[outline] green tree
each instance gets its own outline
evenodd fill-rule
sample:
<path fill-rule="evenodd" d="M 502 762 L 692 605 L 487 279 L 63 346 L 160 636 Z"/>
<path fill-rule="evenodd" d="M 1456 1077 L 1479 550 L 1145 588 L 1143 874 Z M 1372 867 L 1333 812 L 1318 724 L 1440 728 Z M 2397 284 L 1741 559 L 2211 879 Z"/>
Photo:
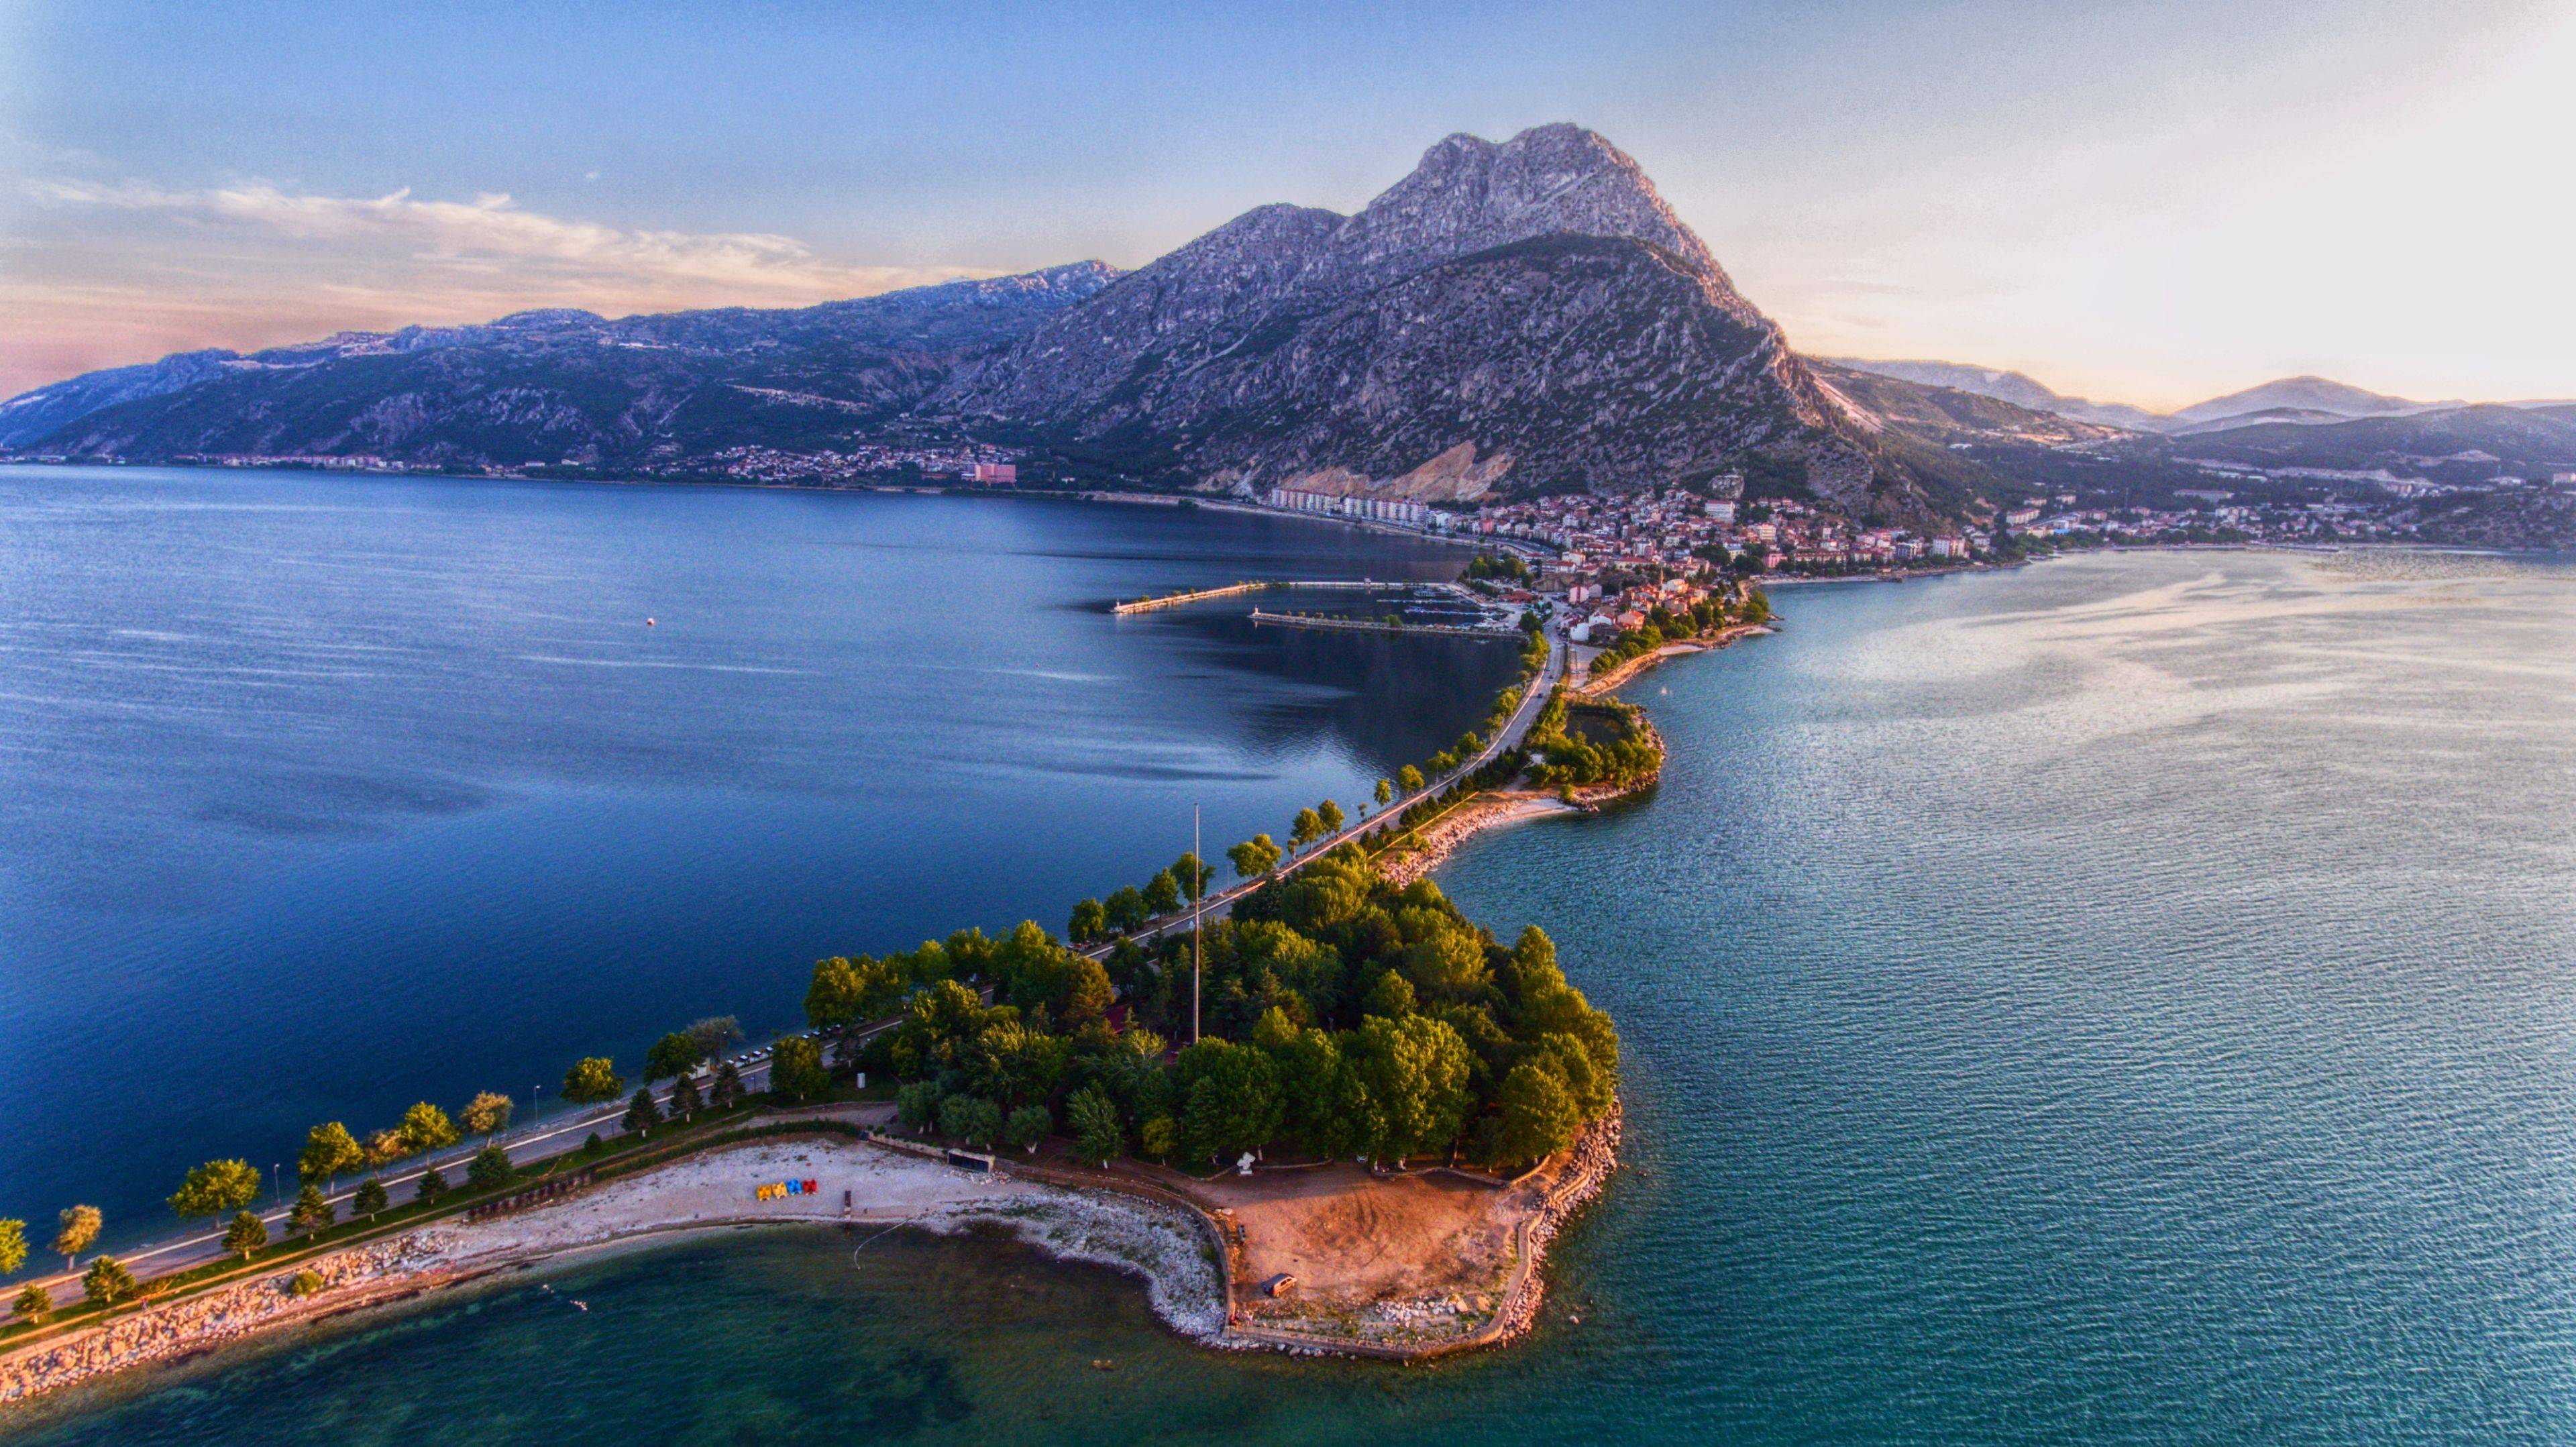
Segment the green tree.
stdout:
<path fill-rule="evenodd" d="M 1276 1029 L 1260 1032 L 1268 1037 L 1262 1044 L 1278 1064 L 1285 1110 L 1284 1128 L 1309 1149 L 1328 1157 L 1349 1153 L 1333 1108 L 1341 1067 L 1340 1051 L 1333 1037 L 1319 1028 L 1290 1031 L 1282 1015 Z"/>
<path fill-rule="evenodd" d="M 1381 808 L 1390 803 L 1393 796 L 1393 787 L 1389 780 L 1382 777 L 1375 783 L 1373 796 L 1376 804 Z"/>
<path fill-rule="evenodd" d="M 397 1127 L 405 1142 L 414 1152 L 444 1149 L 454 1145 L 461 1139 L 461 1133 L 443 1109 L 429 1102 L 419 1102 L 406 1110 Z"/>
<path fill-rule="evenodd" d="M 684 1121 L 692 1119 L 695 1113 L 704 1106 L 704 1101 L 692 1075 L 682 1074 L 674 1085 L 669 1102 L 669 1112 Z"/>
<path fill-rule="evenodd" d="M 629 1107 L 620 1121 L 624 1130 L 641 1138 L 648 1136 L 651 1128 L 663 1121 L 663 1115 L 649 1085 L 639 1087 L 630 1100 Z"/>
<path fill-rule="evenodd" d="M 1043 1105 L 1034 1103 L 1020 1107 L 1009 1114 L 1004 1125 L 1004 1139 L 1007 1144 L 1033 1154 L 1037 1145 L 1053 1128 L 1052 1117 Z"/>
<path fill-rule="evenodd" d="M 809 1023 L 819 1029 L 848 1028 L 891 1014 L 911 980 L 905 963 L 900 957 L 874 958 L 863 956 L 855 958 L 834 957 L 817 962 L 804 1006 Z"/>
<path fill-rule="evenodd" d="M 1397 776 L 1397 783 L 1402 792 L 1408 795 L 1419 791 L 1424 787 L 1425 779 L 1420 769 L 1414 765 L 1408 764 L 1400 769 Z"/>
<path fill-rule="evenodd" d="M 75 1269 L 77 1255 L 96 1241 L 103 1226 L 103 1216 L 98 1208 L 88 1205 L 77 1205 L 61 1210 L 58 1217 L 59 1229 L 51 1248 L 54 1253 L 66 1257 L 66 1272 Z"/>
<path fill-rule="evenodd" d="M 674 1031 L 666 1034 L 649 1047 L 643 1071 L 646 1084 L 692 1072 L 705 1058 L 697 1043 L 684 1033 Z M 812 1008 L 812 996 L 809 992 L 808 1009 Z"/>
<path fill-rule="evenodd" d="M 709 1091 L 708 1104 L 715 1109 L 729 1109 L 740 1103 L 747 1091 L 736 1066 L 730 1059 L 720 1064 Z"/>
<path fill-rule="evenodd" d="M 972 1144 L 990 1145 L 1001 1132 L 1004 1118 L 999 1104 L 979 1096 L 959 1093 L 945 1097 L 940 1106 L 940 1125 L 942 1133 L 950 1138 Z"/>
<path fill-rule="evenodd" d="M 1124 1149 L 1124 1134 L 1117 1107 L 1107 1094 L 1095 1085 L 1076 1092 L 1066 1100 L 1067 1120 L 1081 1157 L 1094 1160 L 1104 1166 Z"/>
<path fill-rule="evenodd" d="M 513 1114 L 514 1104 L 510 1096 L 496 1092 L 478 1092 L 464 1108 L 460 1121 L 466 1130 L 487 1138 L 507 1129 Z"/>
<path fill-rule="evenodd" d="M 268 1244 L 269 1234 L 265 1225 L 257 1215 L 245 1210 L 236 1214 L 224 1233 L 222 1243 L 225 1249 L 247 1262 L 253 1254 Z"/>
<path fill-rule="evenodd" d="M 96 1258 L 83 1276 L 83 1289 L 87 1299 L 102 1306 L 110 1306 L 139 1294 L 139 1285 L 130 1270 L 110 1255 Z"/>
<path fill-rule="evenodd" d="M 372 1222 L 378 1213 L 386 1209 L 389 1204 L 388 1192 L 380 1180 L 371 1176 L 360 1182 L 353 1195 L 351 1204 L 353 1211 L 364 1215 Z"/>
<path fill-rule="evenodd" d="M 830 1076 L 824 1065 L 820 1048 L 813 1040 L 791 1035 L 780 1040 L 773 1049 L 770 1083 L 773 1092 L 792 1096 L 800 1100 L 822 1092 L 830 1086 Z"/>
<path fill-rule="evenodd" d="M 1275 867 L 1283 853 L 1267 834 L 1259 834 L 1252 839 L 1228 849 L 1226 855 L 1239 877 L 1248 879 L 1267 874 Z"/>
<path fill-rule="evenodd" d="M 1185 898 L 1194 902 L 1204 897 L 1215 877 L 1215 871 L 1193 852 L 1184 852 L 1169 870 L 1176 879 Z"/>
<path fill-rule="evenodd" d="M 0 1219 L 0 1276 L 13 1274 L 23 1266 L 29 1250 L 25 1234 L 25 1221 L 18 1219 Z"/>
<path fill-rule="evenodd" d="M 359 1144 L 343 1124 L 335 1121 L 314 1126 L 309 1130 L 307 1141 L 298 1156 L 298 1178 L 303 1183 L 327 1182 L 340 1173 L 358 1168 L 364 1161 L 364 1154 Z"/>
<path fill-rule="evenodd" d="M 1084 898 L 1073 907 L 1068 924 L 1068 939 L 1077 944 L 1086 944 L 1101 937 L 1107 930 L 1107 917 L 1101 901 L 1095 898 Z"/>
<path fill-rule="evenodd" d="M 1169 870 L 1156 873 L 1143 889 L 1143 901 L 1149 917 L 1159 917 L 1177 910 L 1182 902 L 1179 882 Z"/>
<path fill-rule="evenodd" d="M 332 1225 L 336 1219 L 336 1208 L 328 1201 L 319 1185 L 308 1183 L 302 1187 L 289 1214 L 288 1223 L 290 1229 L 308 1236 Z"/>
<path fill-rule="evenodd" d="M 1326 799 L 1319 804 L 1316 811 L 1323 828 L 1323 835 L 1327 836 L 1340 831 L 1346 821 L 1343 810 L 1334 800 Z"/>
<path fill-rule="evenodd" d="M 184 1218 L 213 1216 L 241 1209 L 257 1197 L 263 1184 L 257 1171 L 242 1160 L 216 1160 L 189 1170 L 180 1189 L 167 1200 L 173 1212 Z"/>
<path fill-rule="evenodd" d="M 700 1047 L 702 1059 L 714 1059 L 724 1054 L 743 1040 L 744 1035 L 737 1017 L 726 1016 L 703 1018 L 691 1024 L 685 1032 Z"/>
<path fill-rule="evenodd" d="M 1068 970 L 1067 987 L 1061 1019 L 1068 1030 L 1102 1018 L 1115 999 L 1114 989 L 1105 969 L 1099 962 L 1086 957 L 1077 959 Z"/>
<path fill-rule="evenodd" d="M 573 1104 L 593 1104 L 615 1099 L 624 1093 L 622 1077 L 616 1073 L 611 1059 L 603 1057 L 586 1057 L 568 1070 L 563 1083 L 562 1098 Z"/>
<path fill-rule="evenodd" d="M 309 1268 L 297 1272 L 289 1279 L 288 1290 L 294 1297 L 307 1298 L 318 1294 L 324 1289 L 325 1283 L 319 1273 Z"/>
<path fill-rule="evenodd" d="M 1458 1135 L 1473 1100 L 1468 1088 L 1471 1065 L 1469 1049 L 1453 1027 L 1435 1018 L 1414 1013 L 1400 1020 L 1367 1016 L 1344 1045 L 1345 1086 L 1366 1103 L 1357 1133 L 1370 1157 L 1400 1165 L 1406 1158 L 1442 1147 Z"/>
<path fill-rule="evenodd" d="M 1133 886 L 1123 886 L 1108 896 L 1104 904 L 1104 912 L 1109 926 L 1119 933 L 1129 933 L 1143 926 L 1151 916 L 1144 894 Z"/>
<path fill-rule="evenodd" d="M 1303 808 L 1294 816 L 1289 837 L 1292 847 L 1301 848 L 1325 835 L 1324 821 L 1316 809 Z"/>
<path fill-rule="evenodd" d="M 448 1185 L 442 1173 L 433 1166 L 424 1170 L 416 1183 L 415 1200 L 424 1205 L 434 1204 L 440 1197 L 447 1193 Z"/>
<path fill-rule="evenodd" d="M 943 1092 L 936 1081 L 924 1080 L 904 1085 L 897 1093 L 898 1119 L 904 1127 L 918 1133 L 926 1131 L 938 1118 Z"/>
<path fill-rule="evenodd" d="M 1504 1161 L 1532 1161 L 1546 1158 L 1569 1145 L 1582 1121 L 1575 1102 L 1556 1073 L 1532 1062 L 1513 1066 L 1498 1094 L 1502 1124 L 1498 1140 Z"/>
<path fill-rule="evenodd" d="M 485 1145 L 472 1159 L 465 1174 L 469 1190 L 492 1190 L 505 1185 L 512 1179 L 514 1171 L 506 1149 L 496 1143 Z"/>
<path fill-rule="evenodd" d="M 13 1304 L 14 1311 L 23 1320 L 40 1325 L 53 1310 L 54 1302 L 49 1291 L 39 1284 L 30 1283 L 19 1292 Z"/>
<path fill-rule="evenodd" d="M 1182 1120 L 1192 1149 L 1226 1160 L 1261 1148 L 1277 1135 L 1285 1112 L 1277 1065 L 1266 1052 L 1218 1039 L 1200 1041 L 1182 1052 L 1177 1066 L 1185 1093 Z"/>
<path fill-rule="evenodd" d="M 379 1167 L 399 1160 L 411 1153 L 411 1146 L 398 1129 L 384 1128 L 372 1132 L 364 1146 L 364 1164 Z"/>
<path fill-rule="evenodd" d="M 1417 994 L 1409 980 L 1401 972 L 1390 970 L 1379 976 L 1363 998 L 1364 1009 L 1367 1015 L 1396 1019 L 1413 1013 L 1417 1005 Z"/>
<path fill-rule="evenodd" d="M 1140 1129 L 1140 1146 L 1144 1153 L 1158 1161 L 1167 1164 L 1172 1156 L 1180 1150 L 1183 1139 L 1183 1130 L 1179 1121 L 1170 1115 L 1156 1117 L 1146 1122 Z"/>

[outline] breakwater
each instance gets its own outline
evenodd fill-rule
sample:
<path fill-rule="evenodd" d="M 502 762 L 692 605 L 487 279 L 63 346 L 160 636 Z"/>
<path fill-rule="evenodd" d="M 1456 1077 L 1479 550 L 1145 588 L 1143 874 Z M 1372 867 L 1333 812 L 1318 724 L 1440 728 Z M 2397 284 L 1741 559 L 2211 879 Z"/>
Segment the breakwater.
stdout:
<path fill-rule="evenodd" d="M 1526 636 L 1517 628 L 1493 628 L 1458 625 L 1417 623 L 1371 619 L 1280 613 L 1257 609 L 1250 615 L 1254 623 L 1350 631 L 1421 634 L 1494 640 L 1519 640 Z"/>
<path fill-rule="evenodd" d="M 1370 590 L 1403 585 L 1363 579 L 1359 580 L 1257 580 L 1115 603 L 1111 610 L 1114 615 L 1124 616 L 1272 589 Z"/>

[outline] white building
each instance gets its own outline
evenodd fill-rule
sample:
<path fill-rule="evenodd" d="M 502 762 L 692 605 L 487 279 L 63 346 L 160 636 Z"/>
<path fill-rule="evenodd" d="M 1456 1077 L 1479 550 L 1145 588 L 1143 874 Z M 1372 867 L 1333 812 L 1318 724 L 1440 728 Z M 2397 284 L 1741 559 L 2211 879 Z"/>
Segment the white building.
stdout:
<path fill-rule="evenodd" d="M 1433 525 L 1434 515 L 1426 504 L 1403 500 L 1346 496 L 1273 488 L 1265 496 L 1269 506 L 1285 510 L 1418 527 Z"/>

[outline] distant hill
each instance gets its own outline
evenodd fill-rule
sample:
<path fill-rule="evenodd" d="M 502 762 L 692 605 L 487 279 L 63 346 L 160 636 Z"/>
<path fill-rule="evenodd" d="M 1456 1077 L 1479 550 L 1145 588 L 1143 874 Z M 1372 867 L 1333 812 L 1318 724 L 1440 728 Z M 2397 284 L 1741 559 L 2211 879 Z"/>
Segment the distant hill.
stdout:
<path fill-rule="evenodd" d="M 2179 409 L 2170 420 L 2190 427 L 2259 416 L 2272 421 L 2324 421 L 2425 411 L 2463 406 L 2461 401 L 2426 403 L 2380 394 L 2315 376 L 2300 376 L 2271 382 Z"/>
<path fill-rule="evenodd" d="M 2440 410 L 2319 422 L 2255 421 L 2172 441 L 2177 454 L 2251 466 L 2362 472 L 2382 469 L 2399 476 L 2468 482 L 2502 474 L 2544 480 L 2558 471 L 2576 471 L 2576 403 L 2527 406 L 2489 404 L 2449 407 Z"/>
<path fill-rule="evenodd" d="M 482 325 L 357 333 L 252 354 L 190 353 L 149 366 L 95 373 L 31 392 L 0 406 L 0 445 L 142 460 L 191 455 L 370 455 L 431 467 L 476 468 L 569 462 L 610 467 L 743 445 L 818 446 L 864 436 L 900 415 L 941 383 L 961 358 L 1008 342 L 1097 292 L 1119 274 L 1105 263 L 1083 262 L 1018 276 L 962 281 L 794 310 L 717 309 L 608 320 L 581 310 L 528 311 Z"/>
<path fill-rule="evenodd" d="M 2137 430 L 2158 430 L 2163 419 L 2143 409 L 2119 403 L 2102 403 L 2058 393 L 2024 373 L 1942 361 L 1882 361 L 1840 358 L 1830 360 L 1836 367 L 1994 398 L 2030 410 L 2048 412 L 2079 421 Z"/>
<path fill-rule="evenodd" d="M 1837 367 L 1970 392 L 2072 419 L 2138 431 L 2178 436 L 2207 434 L 2244 426 L 2327 425 L 2368 417 L 2439 413 L 2472 405 L 2461 401 L 2424 402 L 2382 394 L 2315 376 L 2287 377 L 2159 415 L 2127 404 L 2099 402 L 2060 394 L 2023 373 L 1951 362 L 1834 359 Z M 2536 401 L 2494 405 L 2526 410 L 2566 404 Z"/>

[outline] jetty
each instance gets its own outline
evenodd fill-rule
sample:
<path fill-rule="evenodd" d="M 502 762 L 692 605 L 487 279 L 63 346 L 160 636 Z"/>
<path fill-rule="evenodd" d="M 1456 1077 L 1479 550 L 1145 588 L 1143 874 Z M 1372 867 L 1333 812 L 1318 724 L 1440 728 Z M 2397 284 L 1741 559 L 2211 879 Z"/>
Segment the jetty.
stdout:
<path fill-rule="evenodd" d="M 1375 619 L 1271 612 L 1256 608 L 1250 616 L 1254 623 L 1352 631 L 1423 634 L 1496 640 L 1506 639 L 1518 641 L 1528 636 L 1516 626 L 1511 627 L 1421 623 Z"/>
<path fill-rule="evenodd" d="M 1265 580 L 1241 582 L 1219 587 L 1180 592 L 1156 597 L 1115 603 L 1111 611 L 1116 615 L 1129 615 L 1270 589 L 1352 589 L 1363 590 L 1405 585 L 1364 580 Z"/>

